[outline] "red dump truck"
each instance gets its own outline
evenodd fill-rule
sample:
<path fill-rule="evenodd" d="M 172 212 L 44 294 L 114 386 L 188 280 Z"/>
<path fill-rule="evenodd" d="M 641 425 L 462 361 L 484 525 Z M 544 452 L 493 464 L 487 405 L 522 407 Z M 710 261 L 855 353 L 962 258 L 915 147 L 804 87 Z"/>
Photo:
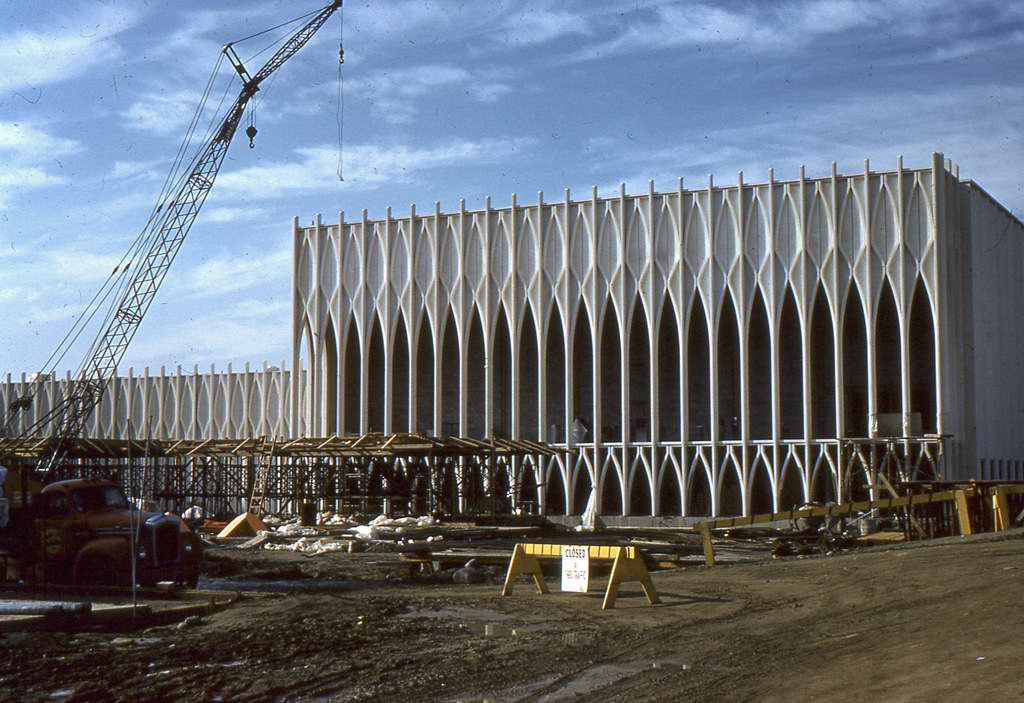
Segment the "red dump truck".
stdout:
<path fill-rule="evenodd" d="M 147 586 L 162 582 L 172 582 L 189 587 L 196 587 L 202 554 L 202 541 L 177 515 L 133 510 L 116 482 L 74 479 L 49 484 L 38 491 L 9 492 L 4 509 L 7 524 L 0 527 L 0 580 L 85 586 L 131 586 L 133 577 L 136 584 Z"/>

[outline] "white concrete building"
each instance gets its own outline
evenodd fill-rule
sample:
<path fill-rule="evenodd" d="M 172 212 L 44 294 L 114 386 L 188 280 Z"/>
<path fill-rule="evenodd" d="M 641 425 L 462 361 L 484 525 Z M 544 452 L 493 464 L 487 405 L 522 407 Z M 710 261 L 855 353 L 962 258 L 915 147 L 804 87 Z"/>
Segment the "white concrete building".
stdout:
<path fill-rule="evenodd" d="M 293 368 L 308 366 L 308 375 L 292 377 L 296 427 L 309 436 L 377 431 L 547 440 L 567 447 L 563 455 L 542 465 L 526 464 L 507 477 L 513 500 L 540 504 L 548 514 L 579 514 L 596 486 L 601 513 L 619 515 L 717 515 L 780 509 L 812 499 L 843 499 L 861 494 L 883 458 L 896 459 L 901 477 L 1022 477 L 1024 380 L 1017 354 L 1024 340 L 1024 225 L 937 153 L 926 167 L 873 171 L 828 176 L 747 183 L 707 184 L 629 194 L 537 200 L 475 210 L 388 213 L 381 218 L 294 225 Z"/>
<path fill-rule="evenodd" d="M 299 432 L 292 430 L 293 408 L 302 403 L 293 403 L 290 394 L 292 386 L 291 374 L 281 367 L 263 365 L 259 370 L 250 369 L 248 364 L 240 371 L 233 370 L 229 363 L 224 371 L 177 368 L 170 372 L 162 367 L 153 375 L 148 368 L 137 374 L 132 368 L 110 381 L 100 403 L 87 420 L 83 433 L 86 438 L 122 439 L 210 439 L 260 437 L 281 438 L 296 436 Z M 72 378 L 69 371 L 64 378 L 7 377 L 0 385 L 0 407 L 8 409 L 21 398 L 32 398 L 21 411 L 11 413 L 12 421 L 6 434 L 19 435 L 41 422 L 64 398 Z M 56 423 L 51 421 L 38 429 L 39 436 L 54 435 L 57 431 Z"/>
<path fill-rule="evenodd" d="M 88 437 L 178 439 L 314 437 L 375 431 L 546 440 L 567 449 L 555 459 L 517 465 L 499 481 L 515 503 L 535 504 L 549 514 L 581 514 L 595 486 L 602 514 L 625 516 L 703 516 L 780 510 L 805 501 L 859 497 L 881 465 L 903 478 L 1024 478 L 1024 377 L 1017 353 L 1024 343 L 1024 225 L 937 153 L 929 166 L 838 175 L 747 183 L 705 184 L 643 193 L 544 200 L 467 210 L 405 214 L 294 226 L 293 370 L 133 372 L 115 379 L 85 428 Z M 0 385 L 0 400 L 6 408 L 34 387 L 35 399 L 6 432 L 16 434 L 47 414 L 69 380 L 8 379 Z"/>

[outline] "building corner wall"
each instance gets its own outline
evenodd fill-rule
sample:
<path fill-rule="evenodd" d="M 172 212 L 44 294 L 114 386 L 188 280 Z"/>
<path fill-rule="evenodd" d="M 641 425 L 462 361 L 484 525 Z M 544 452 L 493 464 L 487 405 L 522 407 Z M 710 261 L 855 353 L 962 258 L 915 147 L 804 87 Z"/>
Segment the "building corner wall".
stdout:
<path fill-rule="evenodd" d="M 970 201 L 965 196 L 965 189 L 940 152 L 933 155 L 932 171 L 935 188 L 935 225 L 937 280 L 942 282 L 936 292 L 936 325 L 938 382 L 938 432 L 948 437 L 946 445 L 945 478 L 959 480 L 976 475 L 977 466 L 974 376 L 974 327 L 972 323 L 972 285 Z"/>
<path fill-rule="evenodd" d="M 973 436 L 973 456 L 968 455 L 971 476 L 982 478 L 1020 477 L 1024 466 L 1024 380 L 1020 352 L 1024 343 L 1024 225 L 976 184 L 965 180 L 960 187 L 960 222 L 970 234 L 970 240 L 963 245 L 968 252 L 964 291 L 969 323 L 965 341 L 972 352 L 963 371 L 968 397 L 965 404 L 974 424 L 966 428 L 966 436 Z"/>

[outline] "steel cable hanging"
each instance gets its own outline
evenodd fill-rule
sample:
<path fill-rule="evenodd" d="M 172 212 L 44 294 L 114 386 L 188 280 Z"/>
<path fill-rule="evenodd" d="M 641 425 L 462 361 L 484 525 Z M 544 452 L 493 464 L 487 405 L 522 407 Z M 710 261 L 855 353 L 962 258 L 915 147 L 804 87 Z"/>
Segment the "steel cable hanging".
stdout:
<path fill-rule="evenodd" d="M 251 77 L 228 43 L 221 52 L 163 186 L 161 194 L 144 227 L 79 319 L 43 368 L 59 363 L 79 338 L 87 324 L 93 321 L 100 304 L 117 294 L 103 319 L 103 327 L 91 344 L 74 380 L 68 384 L 60 401 L 28 431 L 18 435 L 24 439 L 56 420 L 56 446 L 49 460 L 39 467 L 46 473 L 55 467 L 64 453 L 63 442 L 80 434 L 86 420 L 101 400 L 107 385 L 114 376 L 117 365 L 134 336 L 157 291 L 207 196 L 246 108 L 264 80 L 270 77 L 311 38 L 341 4 L 341 0 L 335 0 L 328 5 L 303 17 L 314 16 L 281 44 L 271 58 Z M 220 67 L 226 55 L 242 80 L 243 86 L 231 106 L 221 114 L 224 98 L 216 111 L 207 135 L 186 168 L 184 155 L 188 152 Z M 296 21 L 292 20 L 244 38 L 256 37 Z M 11 405 L 20 411 L 27 405 L 23 397 Z"/>
<path fill-rule="evenodd" d="M 223 63 L 224 55 L 220 53 L 191 118 L 184 137 L 181 142 L 153 207 L 144 226 L 68 330 L 34 376 L 32 386 L 6 410 L 2 427 L 5 434 L 19 412 L 27 407 L 36 395 L 41 384 L 48 378 L 55 378 L 57 368 L 88 328 L 99 311 L 110 298 L 112 293 L 123 290 L 130 269 L 138 254 L 146 249 L 146 244 L 152 238 L 151 226 L 166 202 L 172 185 L 178 178 L 184 155 L 188 151 L 213 86 Z M 22 431 L 20 435 L 31 435 L 36 433 L 64 412 L 59 404 Z M 97 340 L 93 340 L 85 358 L 89 358 L 95 350 Z M 111 311 L 108 305 L 108 311 L 102 323 L 104 328 L 109 322 Z M 84 370 L 84 361 L 75 371 L 74 376 L 78 377 Z M 217 114 L 213 114 L 212 123 L 216 121 Z"/>

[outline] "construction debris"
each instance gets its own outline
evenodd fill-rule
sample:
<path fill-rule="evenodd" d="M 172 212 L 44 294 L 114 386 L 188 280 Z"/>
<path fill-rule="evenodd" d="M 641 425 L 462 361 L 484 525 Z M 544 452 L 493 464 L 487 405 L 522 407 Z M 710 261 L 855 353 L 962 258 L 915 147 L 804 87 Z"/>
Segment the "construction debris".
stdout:
<path fill-rule="evenodd" d="M 267 525 L 262 521 L 258 515 L 248 512 L 244 512 L 233 519 L 217 534 L 218 538 L 239 537 L 256 536 L 259 532 L 267 530 Z"/>

